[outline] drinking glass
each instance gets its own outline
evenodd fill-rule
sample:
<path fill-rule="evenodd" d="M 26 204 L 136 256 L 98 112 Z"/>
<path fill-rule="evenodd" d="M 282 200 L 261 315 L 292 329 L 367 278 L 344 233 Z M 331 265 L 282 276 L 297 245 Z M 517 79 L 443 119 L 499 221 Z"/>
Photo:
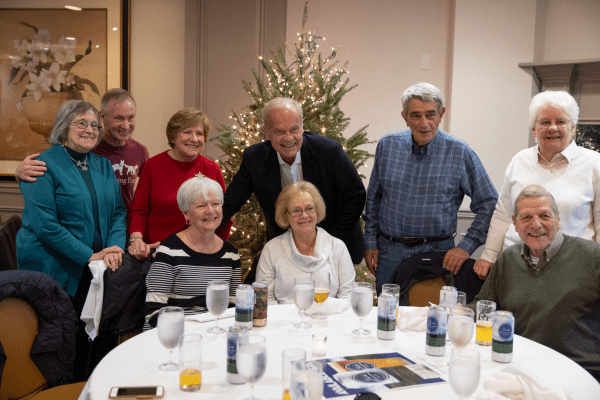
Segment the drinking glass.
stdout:
<path fill-rule="evenodd" d="M 467 296 L 465 292 L 458 291 L 457 294 L 457 300 L 456 304 L 460 307 L 461 304 L 463 306 L 461 307 L 466 307 L 467 301 Z"/>
<path fill-rule="evenodd" d="M 297 323 L 293 324 L 294 327 L 304 329 L 310 328 L 313 325 L 304 321 L 304 315 L 306 310 L 308 310 L 315 300 L 315 280 L 304 278 L 296 278 L 294 281 L 294 301 L 301 313 L 301 321 Z"/>
<path fill-rule="evenodd" d="M 476 316 L 476 343 L 483 346 L 491 346 L 492 342 L 493 325 L 492 318 L 496 309 L 496 303 L 493 301 L 483 300 L 479 300 L 476 307 L 477 311 Z"/>
<path fill-rule="evenodd" d="M 314 319 L 326 319 L 327 315 L 321 313 L 321 306 L 323 302 L 325 302 L 329 295 L 330 289 L 330 272 L 321 271 L 314 274 L 315 284 L 315 302 L 318 303 L 318 312 L 310 316 Z"/>
<path fill-rule="evenodd" d="M 373 285 L 368 282 L 355 282 L 353 288 L 351 295 L 351 304 L 353 312 L 360 318 L 360 327 L 351 332 L 355 335 L 369 335 L 370 331 L 363 328 L 363 318 L 369 314 L 373 306 Z"/>
<path fill-rule="evenodd" d="M 173 361 L 173 350 L 178 344 L 179 337 L 184 333 L 184 310 L 180 307 L 164 307 L 159 311 L 157 325 L 158 338 L 162 345 L 169 350 L 169 361 L 159 365 L 159 369 L 170 371 L 178 369 L 178 364 Z"/>
<path fill-rule="evenodd" d="M 291 379 L 291 400 L 321 400 L 323 393 L 323 378 L 322 365 L 317 362 L 311 362 L 300 361 L 293 363 Z"/>
<path fill-rule="evenodd" d="M 201 347 L 202 336 L 197 334 L 185 334 L 180 336 L 179 341 L 179 367 L 180 389 L 184 391 L 197 391 L 201 389 L 202 379 L 202 358 L 201 354 L 202 346 Z"/>
<path fill-rule="evenodd" d="M 291 384 L 291 380 L 292 368 L 293 364 L 297 361 L 306 361 L 306 351 L 302 349 L 296 348 L 292 348 L 290 349 L 284 349 L 282 353 L 282 376 L 283 396 L 283 400 L 291 400 L 290 390 Z"/>
<path fill-rule="evenodd" d="M 456 307 L 457 299 L 457 288 L 450 286 L 443 286 L 440 291 L 440 295 L 439 306 L 446 308 L 446 309 L 449 314 L 450 309 Z"/>
<path fill-rule="evenodd" d="M 450 310 L 450 314 L 448 320 L 448 334 L 451 344 L 460 349 L 465 348 L 470 342 L 473 336 L 474 324 L 474 311 L 469 308 L 458 307 Z"/>
<path fill-rule="evenodd" d="M 480 356 L 478 351 L 473 349 L 460 349 L 456 348 L 452 350 L 449 365 L 449 378 L 451 387 L 455 394 L 462 400 L 466 399 L 472 395 L 477 388 L 480 376 Z"/>
<path fill-rule="evenodd" d="M 254 395 L 254 384 L 262 378 L 265 372 L 267 363 L 267 357 L 266 340 L 264 336 L 256 335 L 248 335 L 240 338 L 237 356 L 237 365 L 238 373 L 241 375 L 245 382 L 249 384 L 251 389 L 251 395 L 243 400 L 259 400 Z"/>
<path fill-rule="evenodd" d="M 224 328 L 219 328 L 218 323 L 219 317 L 224 313 L 227 308 L 229 301 L 229 286 L 227 280 L 213 280 L 208 282 L 208 285 L 206 295 L 206 301 L 209 312 L 216 317 L 215 325 L 208 330 L 209 333 L 217 334 L 225 332 Z"/>
<path fill-rule="evenodd" d="M 396 310 L 396 320 L 398 320 L 399 308 L 399 304 L 400 286 L 396 284 L 392 284 L 388 283 L 389 284 L 383 284 L 382 287 L 382 293 L 388 293 L 394 295 L 396 298 L 397 307 Z"/>

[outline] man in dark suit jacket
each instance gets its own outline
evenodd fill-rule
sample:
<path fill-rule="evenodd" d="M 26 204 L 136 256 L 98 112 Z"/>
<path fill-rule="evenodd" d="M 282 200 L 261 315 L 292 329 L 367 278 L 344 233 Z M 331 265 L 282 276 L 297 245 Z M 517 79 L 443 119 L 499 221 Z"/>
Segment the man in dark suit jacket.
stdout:
<path fill-rule="evenodd" d="M 223 221 L 227 221 L 243 206 L 254 192 L 265 215 L 267 227 L 267 236 L 269 240 L 285 232 L 275 221 L 275 202 L 284 185 L 303 180 L 313 183 L 319 190 L 326 204 L 326 218 L 318 225 L 345 243 L 355 265 L 362 261 L 364 250 L 363 235 L 359 219 L 364 207 L 366 199 L 365 189 L 355 167 L 343 150 L 340 144 L 332 139 L 309 132 L 303 132 L 302 108 L 294 99 L 278 98 L 268 102 L 263 111 L 264 130 L 267 140 L 249 147 L 244 151 L 241 166 L 226 190 L 223 209 Z"/>

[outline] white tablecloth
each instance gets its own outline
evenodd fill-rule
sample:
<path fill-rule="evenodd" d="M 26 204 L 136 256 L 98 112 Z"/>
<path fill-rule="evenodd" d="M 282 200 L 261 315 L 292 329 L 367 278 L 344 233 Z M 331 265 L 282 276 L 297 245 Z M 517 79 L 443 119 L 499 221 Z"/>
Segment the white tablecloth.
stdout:
<path fill-rule="evenodd" d="M 440 358 L 425 355 L 425 332 L 417 332 L 396 330 L 396 339 L 389 341 L 376 339 L 376 307 L 364 321 L 364 326 L 372 332 L 368 337 L 356 337 L 350 332 L 359 326 L 359 320 L 350 309 L 325 320 L 306 319 L 313 324 L 312 328 L 304 330 L 294 328 L 291 324 L 300 320 L 297 310 L 294 305 L 269 306 L 267 327 L 252 329 L 251 333 L 263 335 L 267 338 L 267 369 L 265 375 L 255 386 L 255 394 L 263 400 L 281 400 L 281 353 L 283 349 L 295 347 L 305 349 L 311 360 L 312 332 L 325 332 L 328 336 L 327 356 L 322 358 L 389 352 L 397 352 L 418 363 L 424 363 L 439 371 L 444 380 L 448 380 L 447 374 L 451 345 L 446 346 L 446 354 Z M 180 390 L 178 371 L 160 371 L 157 366 L 168 359 L 168 352 L 159 342 L 156 329 L 146 332 L 127 341 L 108 354 L 95 369 L 81 398 L 93 400 L 107 399 L 111 387 L 159 385 L 165 388 L 165 399 L 222 399 L 233 400 L 248 396 L 250 389 L 247 385 L 233 385 L 228 383 L 226 377 L 226 333 L 216 335 L 205 332 L 214 322 L 203 323 L 187 321 L 185 325 L 185 333 L 200 333 L 203 337 L 203 355 L 202 388 L 199 392 L 187 393 Z M 513 365 L 528 373 L 543 385 L 550 387 L 562 387 L 573 400 L 600 399 L 600 384 L 581 367 L 566 357 L 542 345 L 515 335 Z M 456 399 L 448 382 L 398 389 L 378 394 L 384 399 L 396 399 L 400 396 L 422 400 Z M 470 348 L 478 349 L 481 354 L 481 375 L 479 391 L 485 378 L 500 371 L 506 365 L 491 361 L 491 347 L 482 347 L 474 344 L 474 336 Z M 226 328 L 235 324 L 232 317 L 220 321 L 219 325 Z M 339 399 L 352 399 L 348 396 Z M 177 349 L 174 356 L 177 361 Z"/>

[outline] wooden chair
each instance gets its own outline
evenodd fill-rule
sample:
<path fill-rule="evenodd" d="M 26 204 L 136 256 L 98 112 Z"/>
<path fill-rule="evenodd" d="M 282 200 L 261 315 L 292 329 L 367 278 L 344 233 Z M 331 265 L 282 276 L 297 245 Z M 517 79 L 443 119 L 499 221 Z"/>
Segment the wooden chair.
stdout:
<path fill-rule="evenodd" d="M 6 362 L 2 374 L 2 380 L 0 386 L 0 400 L 16 399 L 39 400 L 59 399 L 66 400 L 78 398 L 86 382 L 70 384 L 47 389 L 49 384 L 31 359 L 29 354 L 38 331 L 38 317 L 32 306 L 24 300 L 10 297 L 0 301 L 0 340 L 6 356 Z"/>
<path fill-rule="evenodd" d="M 441 288 L 447 284 L 442 277 L 438 276 L 438 277 L 419 282 L 409 289 L 409 302 L 410 306 L 423 307 L 428 307 L 430 302 L 437 305 L 439 302 Z"/>

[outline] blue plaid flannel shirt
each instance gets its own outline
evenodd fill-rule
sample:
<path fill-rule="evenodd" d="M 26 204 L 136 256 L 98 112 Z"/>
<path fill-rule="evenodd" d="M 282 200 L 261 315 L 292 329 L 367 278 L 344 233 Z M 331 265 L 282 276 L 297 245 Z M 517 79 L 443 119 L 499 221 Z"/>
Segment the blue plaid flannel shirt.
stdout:
<path fill-rule="evenodd" d="M 365 245 L 367 250 L 377 250 L 377 234 L 379 230 L 393 237 L 411 237 L 416 238 L 453 236 L 457 228 L 457 213 L 465 194 L 471 198 L 470 208 L 476 216 L 466 235 L 458 246 L 471 255 L 485 240 L 498 195 L 478 156 L 464 141 L 438 129 L 434 139 L 428 144 L 419 148 L 414 144 L 410 130 L 393 132 L 384 136 L 378 143 L 373 167 L 367 192 L 367 200 L 365 214 Z"/>

